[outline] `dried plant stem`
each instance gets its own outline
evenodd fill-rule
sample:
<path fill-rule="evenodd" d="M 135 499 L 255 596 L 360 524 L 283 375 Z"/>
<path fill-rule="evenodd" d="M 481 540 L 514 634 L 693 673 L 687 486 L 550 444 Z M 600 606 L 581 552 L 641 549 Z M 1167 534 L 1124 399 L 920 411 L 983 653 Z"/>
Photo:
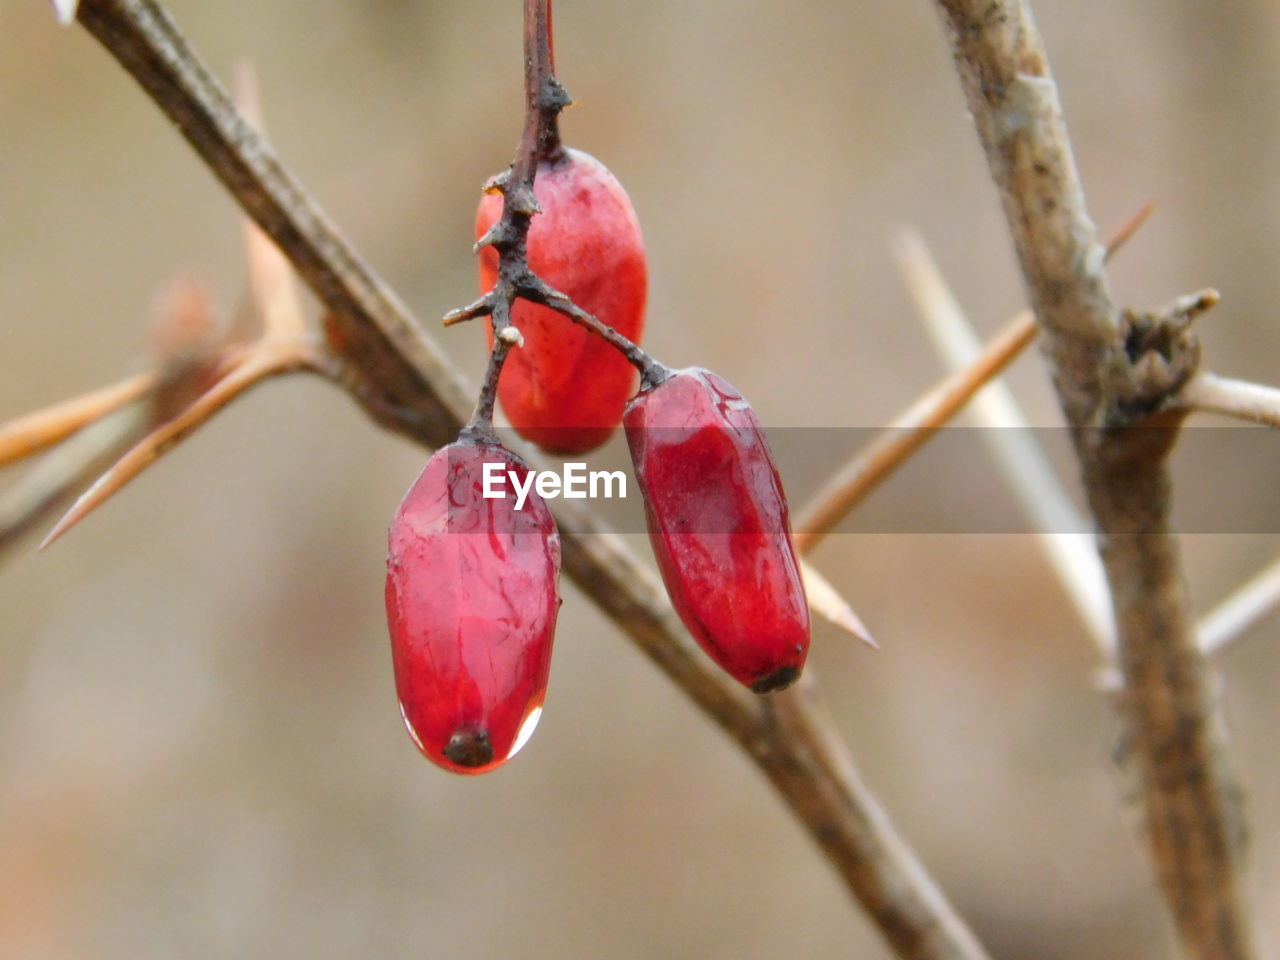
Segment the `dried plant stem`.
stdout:
<path fill-rule="evenodd" d="M 376 421 L 431 446 L 440 446 L 465 423 L 469 406 L 459 374 L 398 299 L 352 249 L 236 110 L 161 8 L 150 0 L 83 0 L 78 17 L 165 112 L 247 212 L 278 245 L 333 316 L 330 328 L 332 344 L 358 376 L 346 386 Z M 860 783 L 821 712 L 809 704 L 796 704 L 789 726 L 778 722 L 773 709 L 712 667 L 690 644 L 656 579 L 623 543 L 576 503 L 561 500 L 555 512 L 562 537 L 563 570 L 704 712 L 726 730 L 775 784 L 900 958 L 979 958 L 986 955 L 928 878 Z M 794 732 L 810 730 L 826 745 L 820 750 Z M 528 456 L 532 468 L 542 468 L 540 457 Z"/>
<path fill-rule="evenodd" d="M 1205 661 L 1194 640 L 1177 540 L 1170 531 L 1170 487 L 1165 460 L 1176 438 L 1176 418 L 1164 417 L 1165 430 L 1127 428 L 1164 404 L 1194 369 L 1197 356 L 1191 341 L 1169 330 L 1171 349 L 1163 360 L 1148 353 L 1131 360 L 1087 212 L 1045 49 L 1023 0 L 937 0 L 963 87 L 1003 205 L 1063 410 L 1070 425 L 1111 591 L 1124 686 L 1117 696 L 1134 758 L 1156 872 L 1186 955 L 1207 960 L 1253 956 L 1233 835 L 1234 789 L 1211 716 Z"/>

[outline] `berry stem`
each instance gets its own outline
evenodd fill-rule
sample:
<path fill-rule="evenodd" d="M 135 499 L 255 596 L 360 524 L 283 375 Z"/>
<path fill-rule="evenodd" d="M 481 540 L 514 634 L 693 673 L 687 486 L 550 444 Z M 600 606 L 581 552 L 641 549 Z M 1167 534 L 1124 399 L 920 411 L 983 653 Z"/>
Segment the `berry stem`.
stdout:
<path fill-rule="evenodd" d="M 641 389 L 649 389 L 665 380 L 671 375 L 671 371 L 637 344 L 577 305 L 565 294 L 551 287 L 535 275 L 529 274 L 528 283 L 520 289 L 520 295 L 533 302 L 549 307 L 603 339 L 621 353 L 641 373 Z"/>
<path fill-rule="evenodd" d="M 539 212 L 533 188 L 539 161 L 553 162 L 562 152 L 557 119 L 560 111 L 572 101 L 553 74 L 550 0 L 525 0 L 523 37 L 526 106 L 524 127 L 511 168 L 493 181 L 492 188 L 503 193 L 503 216 L 476 246 L 492 245 L 499 254 L 499 278 L 493 290 L 475 303 L 447 315 L 445 324 L 488 314 L 492 319 L 494 341 L 486 377 L 472 418 L 464 432 L 493 437 L 492 419 L 498 379 L 510 347 L 520 339 L 509 334 L 511 307 L 529 273 L 526 251 L 527 232 L 533 215 Z"/>
<path fill-rule="evenodd" d="M 604 339 L 640 371 L 642 389 L 649 389 L 667 378 L 671 371 L 630 340 L 575 304 L 569 297 L 549 286 L 530 270 L 527 260 L 527 237 L 532 218 L 539 210 L 533 187 L 539 163 L 554 163 L 564 155 L 557 122 L 560 112 L 573 101 L 555 76 L 550 0 L 525 0 L 523 40 L 525 67 L 525 123 L 512 165 L 486 188 L 503 193 L 503 215 L 476 244 L 476 250 L 492 245 L 499 255 L 498 279 L 490 292 L 469 305 L 450 312 L 444 319 L 445 326 L 486 315 L 491 317 L 495 339 L 486 376 L 472 419 L 464 430 L 470 434 L 494 437 L 492 421 L 497 384 L 507 353 L 521 338 L 508 334 L 512 304 L 518 297 L 548 306 Z"/>

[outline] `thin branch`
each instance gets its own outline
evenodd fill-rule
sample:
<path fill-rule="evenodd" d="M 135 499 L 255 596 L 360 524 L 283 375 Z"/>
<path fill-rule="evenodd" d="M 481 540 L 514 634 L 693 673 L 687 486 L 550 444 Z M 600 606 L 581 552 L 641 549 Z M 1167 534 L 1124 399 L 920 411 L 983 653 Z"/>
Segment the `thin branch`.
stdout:
<path fill-rule="evenodd" d="M 1280 559 L 1278 559 L 1232 593 L 1201 619 L 1197 628 L 1199 646 L 1206 656 L 1217 656 L 1226 650 L 1228 646 L 1246 635 L 1265 619 L 1280 610 Z"/>
<path fill-rule="evenodd" d="M 897 417 L 875 441 L 859 452 L 838 470 L 806 507 L 797 523 L 796 548 L 804 554 L 813 548 L 868 495 L 928 441 L 940 428 L 948 422 L 990 381 L 997 377 L 1025 348 L 1038 332 L 1031 312 L 1023 312 L 1014 317 L 986 346 L 979 349 L 975 341 L 963 360 L 953 364 L 961 369 L 954 371 Z M 1121 248 L 1153 213 L 1154 205 L 1149 203 L 1124 223 L 1109 238 L 1105 251 L 1108 258 Z M 934 307 L 944 304 L 939 291 L 946 291 L 939 274 L 936 282 L 921 274 L 910 287 L 928 316 Z"/>
<path fill-rule="evenodd" d="M 463 432 L 495 439 L 492 421 L 500 376 L 511 347 L 523 345 L 523 336 L 512 323 L 512 308 L 523 287 L 532 276 L 527 261 L 527 239 L 533 216 L 539 212 L 534 189 L 538 167 L 557 158 L 563 153 L 558 126 L 558 116 L 571 100 L 554 75 L 551 27 L 551 0 L 525 0 L 523 14 L 523 45 L 525 69 L 525 122 L 513 163 L 506 173 L 494 179 L 489 188 L 503 195 L 502 214 L 476 245 L 476 250 L 490 244 L 500 257 L 495 287 L 479 302 L 450 315 L 459 318 L 489 314 L 494 337 L 486 374 L 474 412 Z"/>
<path fill-rule="evenodd" d="M 1153 419 L 1195 369 L 1199 353 L 1185 329 L 1157 325 L 1158 338 L 1131 340 L 1111 297 L 1094 228 L 1087 213 L 1047 55 L 1025 2 L 1018 0 L 937 0 L 967 99 L 996 184 L 1044 342 L 1058 396 L 1072 433 L 1112 595 L 1124 686 L 1118 697 L 1137 773 L 1157 875 L 1187 956 L 1217 960 L 1253 956 L 1235 842 L 1235 786 L 1226 771 L 1219 731 L 1213 726 L 1205 661 L 1195 642 L 1177 540 L 1170 531 L 1170 484 L 1165 461 L 1177 437 L 1177 415 Z M 1138 422 L 1167 429 L 1127 429 Z"/>
<path fill-rule="evenodd" d="M 1218 376 L 1208 372 L 1200 372 L 1187 381 L 1176 397 L 1176 405 L 1189 411 L 1213 413 L 1275 427 L 1280 427 L 1280 390 L 1274 387 Z"/>
<path fill-rule="evenodd" d="M 765 699 L 766 713 L 777 743 L 781 741 L 799 762 L 766 763 L 766 773 L 784 795 L 796 797 L 795 808 L 798 816 L 808 825 L 828 855 L 855 887 L 866 891 L 862 901 L 901 957 L 985 957 L 985 952 L 913 852 L 905 845 L 879 801 L 866 787 L 834 731 L 835 727 L 810 672 L 806 672 L 795 685 Z M 814 782 L 803 776 L 809 766 L 830 767 L 839 771 L 838 778 Z M 886 864 L 906 887 L 900 891 L 884 887 L 881 882 Z M 877 861 L 869 862 L 856 852 L 875 849 Z"/>
<path fill-rule="evenodd" d="M 837 524 L 959 412 L 980 389 L 1003 370 L 1034 338 L 1036 330 L 1026 315 L 1019 315 L 1001 330 L 987 345 L 971 365 L 950 375 L 915 402 L 837 472 L 800 513 L 795 523 L 795 542 L 798 550 L 806 554 L 822 541 Z"/>
<path fill-rule="evenodd" d="M 1106 579 L 1096 551 L 1083 531 L 1087 528 L 1032 433 L 1029 422 L 1006 384 L 994 381 L 975 397 L 970 409 L 982 429 L 981 434 L 1011 485 L 1024 512 L 1032 519 L 1040 544 L 1104 660 L 1108 664 L 1115 658 L 1115 638 Z M 912 233 L 904 237 L 899 247 L 899 259 L 922 318 L 949 365 L 963 369 L 983 353 L 977 336 L 921 238 Z M 1034 317 L 1028 310 L 1015 319 L 1032 332 L 1036 330 Z"/>
<path fill-rule="evenodd" d="M 439 446 L 464 424 L 468 405 L 459 374 L 398 299 L 362 261 L 243 119 L 158 5 L 148 0 L 83 0 L 80 20 L 142 85 L 251 216 L 278 245 L 333 316 L 329 326 L 331 343 L 359 375 L 348 387 L 377 421 L 428 445 Z M 562 538 L 563 569 L 669 678 L 742 746 L 800 818 L 900 957 L 977 960 L 985 954 L 921 869 L 860 783 L 833 736 L 821 752 L 812 749 L 775 720 L 773 709 L 716 670 L 690 643 L 656 578 L 619 539 L 573 501 L 560 500 L 555 511 Z M 830 724 L 812 704 L 799 706 L 794 719 L 829 737 Z M 531 467 L 541 468 L 541 459 L 530 455 Z"/>

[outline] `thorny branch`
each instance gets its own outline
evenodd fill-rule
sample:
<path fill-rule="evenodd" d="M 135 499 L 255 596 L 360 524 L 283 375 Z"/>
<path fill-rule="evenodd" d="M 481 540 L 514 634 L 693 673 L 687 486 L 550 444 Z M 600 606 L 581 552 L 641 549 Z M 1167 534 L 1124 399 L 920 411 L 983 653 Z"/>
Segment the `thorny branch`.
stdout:
<path fill-rule="evenodd" d="M 1038 331 L 1030 311 L 1023 311 L 1011 319 L 984 347 L 972 363 L 946 377 L 895 418 L 881 434 L 842 466 L 805 508 L 795 523 L 795 545 L 802 554 L 812 550 L 896 469 L 953 419 L 985 385 L 997 377 L 1032 341 Z M 1104 256 L 1108 258 L 1125 244 L 1150 215 L 1152 208 L 1148 205 L 1123 224 L 1107 242 Z"/>
<path fill-rule="evenodd" d="M 612 345 L 639 370 L 643 386 L 653 386 L 667 377 L 669 371 L 633 342 L 574 303 L 569 297 L 549 286 L 527 266 L 527 237 L 533 216 L 539 212 L 534 187 L 538 166 L 559 163 L 565 155 L 558 128 L 558 115 L 573 102 L 555 76 L 550 26 L 551 0 L 526 0 L 524 33 L 526 116 L 525 126 L 512 167 L 489 182 L 485 189 L 499 192 L 504 196 L 503 214 L 475 245 L 477 251 L 488 245 L 494 247 L 499 256 L 498 278 L 493 289 L 472 303 L 444 316 L 445 326 L 489 315 L 496 336 L 510 325 L 512 304 L 518 297 L 554 309 Z M 496 337 L 493 366 L 499 371 L 507 348 Z M 489 378 L 496 382 L 498 373 L 491 369 Z"/>
<path fill-rule="evenodd" d="M 143 86 L 251 217 L 274 240 L 330 312 L 330 344 L 355 374 L 345 385 L 376 421 L 430 446 L 441 446 L 466 420 L 468 403 L 460 376 L 396 296 L 361 259 L 237 111 L 161 8 L 151 0 L 82 0 L 77 18 Z M 714 670 L 692 649 L 656 580 L 621 541 L 588 513 L 562 500 L 555 511 L 562 538 L 564 571 L 688 695 L 746 750 L 803 822 L 897 953 L 904 958 L 980 958 L 986 955 L 915 858 L 861 782 L 823 715 L 813 681 L 763 703 Z"/>
<path fill-rule="evenodd" d="M 475 246 L 493 245 L 499 256 L 498 278 L 493 291 L 461 312 L 473 317 L 485 312 L 491 316 L 494 338 L 490 359 L 475 411 L 464 431 L 494 438 L 492 420 L 499 378 L 508 352 L 514 346 L 523 346 L 522 338 L 510 321 L 513 303 L 531 279 L 526 257 L 528 231 L 533 217 L 539 210 L 533 189 L 539 165 L 553 160 L 563 153 L 558 127 L 558 115 L 572 101 L 554 75 L 551 26 L 551 0 L 525 0 L 523 37 L 526 110 L 525 124 L 512 167 L 486 188 L 503 194 L 502 216 Z"/>
<path fill-rule="evenodd" d="M 1118 701 L 1134 758 L 1157 875 L 1187 955 L 1208 959 L 1252 957 L 1233 829 L 1234 791 L 1211 715 L 1205 659 L 1195 643 L 1177 540 L 1170 531 L 1170 485 L 1165 460 L 1177 438 L 1178 414 L 1163 412 L 1197 367 L 1198 351 L 1186 331 L 1164 322 L 1147 331 L 1123 324 L 1113 301 L 1076 170 L 1046 53 L 1025 0 L 937 0 L 965 93 L 999 191 L 1063 410 L 1072 432 L 1089 504 L 1100 533 L 1100 549 L 1111 590 L 1124 683 Z"/>

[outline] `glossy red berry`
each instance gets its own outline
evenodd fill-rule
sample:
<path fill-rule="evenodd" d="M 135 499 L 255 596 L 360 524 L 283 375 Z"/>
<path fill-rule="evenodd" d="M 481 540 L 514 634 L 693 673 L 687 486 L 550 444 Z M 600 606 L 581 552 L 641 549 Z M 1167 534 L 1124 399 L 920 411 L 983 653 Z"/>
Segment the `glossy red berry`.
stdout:
<path fill-rule="evenodd" d="M 532 479 L 524 461 L 496 443 L 464 438 L 435 452 L 401 504 L 390 527 L 386 603 L 397 692 L 406 725 L 417 746 L 431 760 L 454 773 L 479 774 L 500 766 L 524 745 L 536 725 L 546 691 L 554 628 L 559 606 L 560 543 L 556 527 L 544 501 L 531 489 L 520 511 L 507 483 L 490 484 L 490 492 L 503 492 L 501 499 L 485 498 L 485 463 L 498 478 L 514 472 L 522 486 Z"/>
<path fill-rule="evenodd" d="M 616 178 L 595 157 L 566 148 L 558 159 L 538 165 L 534 188 L 541 212 L 532 218 L 526 244 L 529 269 L 582 308 L 635 343 L 641 341 L 647 292 L 647 267 L 640 230 L 631 202 Z M 513 306 L 511 320 L 524 336 L 524 347 L 510 352 L 497 392 L 505 413 L 519 434 L 554 453 L 582 453 L 602 445 L 619 423 L 624 406 L 634 390 L 635 374 L 627 360 L 601 339 L 545 307 L 519 299 Z M 483 236 L 502 214 L 503 197 L 487 193 L 480 202 L 476 222 L 477 237 Z M 484 248 L 479 259 L 481 292 L 491 290 L 497 277 L 499 257 L 493 248 Z"/>
<path fill-rule="evenodd" d="M 742 396 L 722 378 L 702 368 L 679 370 L 653 388 L 640 393 L 626 408 L 623 421 L 644 503 L 652 547 L 673 605 L 696 640 L 719 665 L 741 682 L 759 693 L 786 687 L 800 674 L 810 642 L 810 619 L 797 559 L 790 538 L 788 510 L 778 473 L 758 418 Z"/>

